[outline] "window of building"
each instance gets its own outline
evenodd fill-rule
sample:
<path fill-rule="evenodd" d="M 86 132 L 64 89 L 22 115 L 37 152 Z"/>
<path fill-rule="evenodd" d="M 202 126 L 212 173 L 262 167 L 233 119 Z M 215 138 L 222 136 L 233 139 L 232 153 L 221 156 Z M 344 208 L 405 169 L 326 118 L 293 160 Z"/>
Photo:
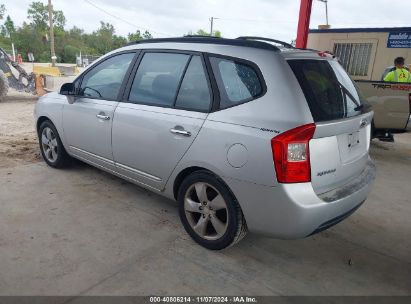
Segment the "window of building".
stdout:
<path fill-rule="evenodd" d="M 350 75 L 355 76 L 367 76 L 371 57 L 371 53 L 373 45 L 372 43 L 335 43 L 333 53 L 338 57 L 340 62 L 345 69 Z"/>

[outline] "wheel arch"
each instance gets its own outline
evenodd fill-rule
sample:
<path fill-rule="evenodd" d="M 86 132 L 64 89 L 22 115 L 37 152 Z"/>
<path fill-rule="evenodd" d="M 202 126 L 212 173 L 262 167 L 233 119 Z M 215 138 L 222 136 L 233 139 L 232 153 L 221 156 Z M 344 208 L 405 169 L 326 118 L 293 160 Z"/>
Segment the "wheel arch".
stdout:
<path fill-rule="evenodd" d="M 214 173 L 208 169 L 198 166 L 192 166 L 188 167 L 179 172 L 174 180 L 173 187 L 173 195 L 175 200 L 177 200 L 178 191 L 182 183 L 186 177 L 195 172 L 200 171 L 207 171 L 210 173 L 215 175 L 215 173 Z"/>
<path fill-rule="evenodd" d="M 52 115 L 40 115 L 37 119 L 36 124 L 36 128 L 37 136 L 42 123 L 46 121 L 50 121 L 55 127 L 56 128 L 63 145 L 67 152 L 68 145 L 67 147 L 63 132 L 62 127 L 57 124 L 56 123 L 52 118 L 49 117 Z"/>
<path fill-rule="evenodd" d="M 55 125 L 52 120 L 48 117 L 43 115 L 44 116 L 40 116 L 37 120 L 36 125 L 36 129 L 37 133 L 38 133 L 40 126 L 43 122 L 48 120 Z"/>
<path fill-rule="evenodd" d="M 179 172 L 173 182 L 173 195 L 175 200 L 179 199 L 178 198 L 178 192 L 181 185 L 185 178 L 194 172 L 203 171 L 207 172 L 215 176 L 226 186 L 228 191 L 232 194 L 236 201 L 238 201 L 234 193 L 230 187 L 220 175 L 209 169 L 208 168 L 196 165 L 194 165 L 185 168 Z"/>

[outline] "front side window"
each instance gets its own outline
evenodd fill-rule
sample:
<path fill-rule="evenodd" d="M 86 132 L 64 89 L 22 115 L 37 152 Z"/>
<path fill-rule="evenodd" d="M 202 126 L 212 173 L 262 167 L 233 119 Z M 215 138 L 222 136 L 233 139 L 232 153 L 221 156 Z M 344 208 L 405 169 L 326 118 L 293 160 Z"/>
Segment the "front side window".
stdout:
<path fill-rule="evenodd" d="M 132 102 L 141 103 L 152 105 L 165 106 L 169 107 L 173 106 L 181 79 L 190 58 L 190 55 L 183 54 L 163 53 L 146 53 L 143 58 L 139 66 L 133 82 L 129 96 L 129 100 Z"/>
<path fill-rule="evenodd" d="M 263 93 L 263 87 L 255 69 L 250 65 L 232 60 L 219 58 L 215 57 L 211 57 L 210 60 L 214 74 L 216 77 L 220 93 L 220 108 L 227 108 L 256 98 Z"/>
<path fill-rule="evenodd" d="M 81 96 L 109 100 L 113 100 L 117 99 L 125 75 L 135 54 L 133 53 L 124 53 L 105 60 L 101 63 L 94 67 L 83 77 L 80 88 L 77 95 Z"/>

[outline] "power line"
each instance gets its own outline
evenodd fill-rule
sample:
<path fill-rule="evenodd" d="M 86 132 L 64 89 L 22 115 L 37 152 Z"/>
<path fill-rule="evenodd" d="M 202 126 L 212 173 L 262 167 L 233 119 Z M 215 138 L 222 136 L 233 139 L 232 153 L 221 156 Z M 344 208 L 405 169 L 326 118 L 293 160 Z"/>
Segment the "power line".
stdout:
<path fill-rule="evenodd" d="M 298 21 L 286 20 L 277 20 L 273 18 L 274 19 L 252 19 L 234 18 L 219 18 L 220 20 L 225 21 L 231 21 L 235 22 L 239 21 L 243 22 L 258 22 L 273 23 L 295 23 Z"/>
<path fill-rule="evenodd" d="M 119 20 L 127 24 L 137 28 L 139 29 L 143 29 L 153 33 L 159 34 L 164 36 L 168 36 L 171 37 L 172 35 L 165 33 L 160 32 L 148 29 L 142 26 L 137 25 L 126 20 L 109 12 L 106 10 L 98 6 L 89 0 L 83 0 L 94 7 L 99 10 L 110 16 Z"/>
<path fill-rule="evenodd" d="M 296 24 L 298 20 L 288 20 L 268 19 L 253 19 L 233 18 L 220 18 L 218 19 L 222 21 L 233 22 L 251 22 L 262 23 L 283 24 Z M 403 25 L 410 24 L 410 22 L 408 21 L 397 21 L 391 22 L 393 21 L 382 22 L 384 21 L 376 22 L 359 22 L 351 21 L 347 23 L 333 23 L 333 26 L 340 25 L 346 26 L 363 24 L 364 25 L 385 25 L 389 24 L 394 25 Z"/>

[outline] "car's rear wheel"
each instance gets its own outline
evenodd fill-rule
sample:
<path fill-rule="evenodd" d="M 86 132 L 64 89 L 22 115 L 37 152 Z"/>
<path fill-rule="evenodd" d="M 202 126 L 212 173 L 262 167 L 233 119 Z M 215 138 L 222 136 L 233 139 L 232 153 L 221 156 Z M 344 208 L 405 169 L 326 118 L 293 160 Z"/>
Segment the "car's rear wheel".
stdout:
<path fill-rule="evenodd" d="M 39 141 L 41 153 L 43 158 L 48 165 L 55 168 L 60 168 L 64 167 L 70 163 L 70 157 L 65 150 L 58 133 L 55 127 L 51 121 L 47 120 L 40 124 L 38 132 Z"/>
<path fill-rule="evenodd" d="M 240 207 L 234 196 L 222 180 L 214 175 L 206 171 L 198 171 L 188 176 L 181 184 L 178 195 L 180 218 L 188 234 L 199 244 L 209 249 L 216 250 L 223 249 L 236 243 L 244 237 L 247 231 L 246 223 Z"/>

